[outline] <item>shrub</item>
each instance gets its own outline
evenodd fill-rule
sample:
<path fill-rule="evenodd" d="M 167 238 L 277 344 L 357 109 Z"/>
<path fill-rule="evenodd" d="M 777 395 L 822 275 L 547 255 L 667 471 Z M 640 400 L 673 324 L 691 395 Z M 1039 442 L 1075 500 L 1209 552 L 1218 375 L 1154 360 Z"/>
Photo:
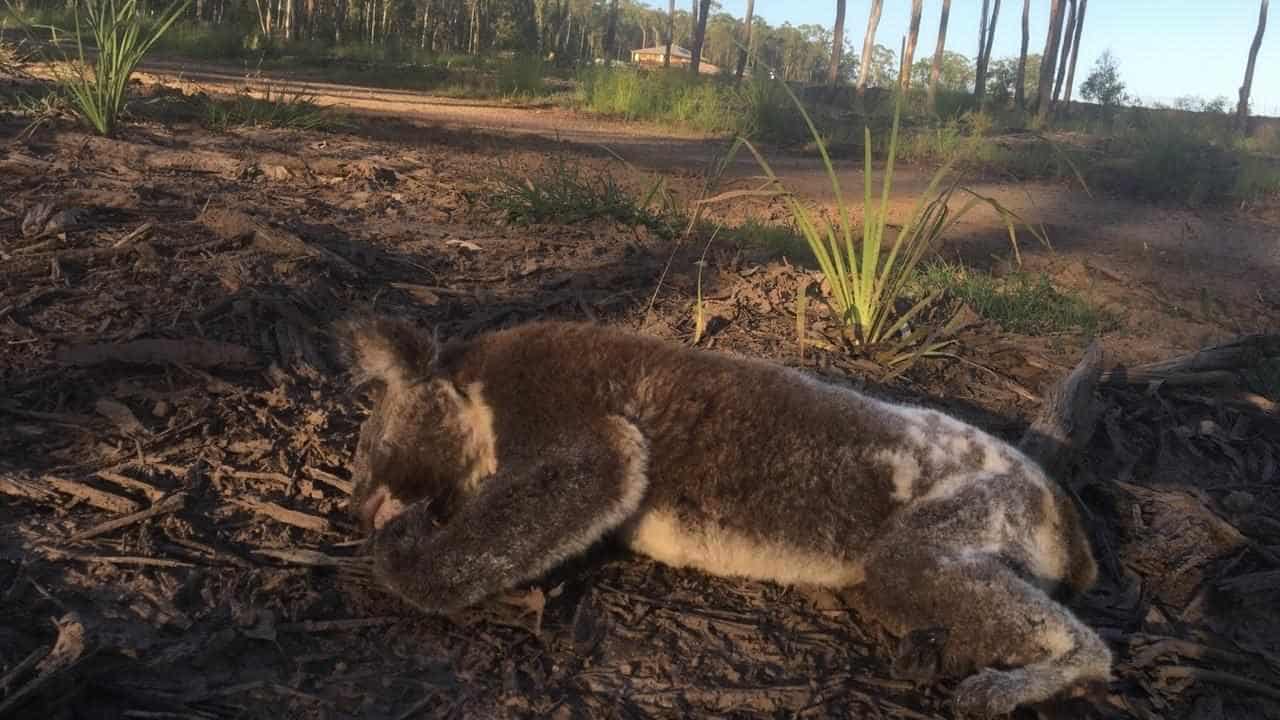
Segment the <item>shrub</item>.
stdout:
<path fill-rule="evenodd" d="M 66 93 L 76 113 L 99 134 L 108 135 L 114 132 L 126 103 L 126 90 L 136 66 L 184 10 L 190 0 L 180 0 L 161 13 L 153 24 L 142 14 L 136 0 L 85 0 L 83 24 L 80 3 L 75 3 L 73 17 L 77 56 L 76 60 L 62 59 L 71 68 L 59 67 L 56 79 Z M 90 39 L 97 56 L 91 68 L 86 59 L 86 34 Z M 50 25 L 45 27 L 56 38 L 59 29 Z"/>
<path fill-rule="evenodd" d="M 278 93 L 274 95 L 268 88 L 263 98 L 254 97 L 245 92 L 239 93 L 230 100 L 209 99 L 205 109 L 205 123 L 209 128 L 224 132 L 234 126 L 285 128 L 308 130 L 330 129 L 341 125 L 340 120 L 333 115 L 329 109 L 316 103 L 313 97 L 300 92 L 289 94 Z"/>
<path fill-rule="evenodd" d="M 655 184 L 643 198 L 636 198 L 605 172 L 586 178 L 578 165 L 571 165 L 558 157 L 533 177 L 522 178 L 506 172 L 498 176 L 495 190 L 487 196 L 489 205 L 502 211 L 508 221 L 524 224 L 552 222 L 571 224 L 599 218 L 609 218 L 626 225 L 646 227 L 668 238 L 674 234 L 678 220 L 668 205 L 659 201 L 662 197 L 660 182 Z"/>
<path fill-rule="evenodd" d="M 543 61 L 536 57 L 517 57 L 500 64 L 497 69 L 497 88 L 499 93 L 505 96 L 533 96 L 542 94 L 544 90 L 544 81 L 545 69 Z"/>
<path fill-rule="evenodd" d="M 937 338 L 937 330 L 926 327 L 908 331 L 908 322 L 932 305 L 939 291 L 904 306 L 909 285 L 926 253 L 974 206 L 987 203 L 1005 219 L 1016 252 L 1016 240 L 1012 213 L 995 201 L 951 184 L 943 185 L 956 158 L 949 159 L 933 177 L 890 243 L 887 235 L 890 194 L 899 137 L 902 96 L 897 94 L 879 202 L 873 200 L 872 131 L 864 127 L 864 148 L 862 222 L 855 221 L 846 202 L 828 152 L 809 115 L 787 86 L 783 86 L 801 113 L 820 151 L 837 206 L 834 221 L 803 206 L 795 196 L 787 192 L 765 159 L 748 140 L 739 140 L 749 149 L 788 206 L 794 223 L 811 248 L 829 289 L 828 303 L 845 329 L 844 338 L 852 346 L 872 351 L 879 363 L 902 370 L 921 355 L 937 352 L 951 341 Z M 948 205 L 958 191 L 971 196 L 955 213 Z"/>

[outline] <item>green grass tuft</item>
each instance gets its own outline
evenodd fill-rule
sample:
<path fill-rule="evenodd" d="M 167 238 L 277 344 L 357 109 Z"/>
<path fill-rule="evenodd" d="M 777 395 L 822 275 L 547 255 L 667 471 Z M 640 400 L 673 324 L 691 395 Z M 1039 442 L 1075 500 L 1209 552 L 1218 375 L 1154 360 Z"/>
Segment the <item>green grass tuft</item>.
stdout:
<path fill-rule="evenodd" d="M 659 193 L 650 192 L 646 198 L 637 198 L 606 172 L 586 176 L 579 166 L 569 164 L 558 158 L 533 177 L 524 178 L 508 173 L 498 175 L 494 191 L 486 198 L 490 206 L 503 212 L 509 222 L 524 224 L 556 223 L 573 224 L 606 217 L 627 226 L 644 226 L 664 237 L 673 237 L 680 222 L 673 212 L 653 202 Z"/>
<path fill-rule="evenodd" d="M 1113 313 L 1092 304 L 1077 293 L 1056 289 L 1044 274 L 1017 273 L 1001 278 L 969 269 L 959 264 L 935 261 L 923 267 L 917 280 L 919 293 L 940 292 L 955 301 L 966 303 L 980 316 L 997 323 L 1007 331 L 1029 335 L 1043 335 L 1076 332 L 1095 334 L 1118 327 L 1119 320 Z"/>
<path fill-rule="evenodd" d="M 67 67 L 59 67 L 56 78 L 77 114 L 99 134 L 108 136 L 114 132 L 125 109 L 128 84 L 136 67 L 189 4 L 189 0 L 179 0 L 154 18 L 149 18 L 139 6 L 137 0 L 84 0 L 82 12 L 80 1 L 76 0 L 73 9 L 73 30 L 45 25 L 54 40 L 60 34 L 70 34 L 74 40 L 77 54 L 75 58 L 61 58 Z M 86 50 L 95 55 L 92 64 L 86 58 Z"/>
<path fill-rule="evenodd" d="M 224 132 L 238 126 L 281 128 L 305 130 L 331 130 L 343 126 L 343 122 L 330 109 L 315 102 L 313 97 L 300 92 L 291 94 L 277 93 L 274 97 L 269 89 L 261 99 L 242 92 L 230 100 L 210 99 L 206 105 L 205 124 L 211 129 Z"/>
<path fill-rule="evenodd" d="M 738 84 L 728 77 L 691 77 L 687 71 L 678 69 L 590 68 L 579 73 L 578 104 L 588 111 L 625 119 L 655 122 L 712 133 L 728 133 L 777 141 L 795 141 L 805 137 L 805 129 L 794 121 L 793 109 L 779 83 L 763 80 L 744 80 Z"/>

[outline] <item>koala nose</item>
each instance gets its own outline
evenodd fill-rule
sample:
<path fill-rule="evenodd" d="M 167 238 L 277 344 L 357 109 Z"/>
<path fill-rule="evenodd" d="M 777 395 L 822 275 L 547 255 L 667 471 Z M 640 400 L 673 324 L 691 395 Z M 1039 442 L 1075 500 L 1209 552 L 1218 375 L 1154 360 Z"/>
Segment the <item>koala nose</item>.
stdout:
<path fill-rule="evenodd" d="M 363 531 L 369 533 L 379 527 L 375 524 L 375 520 L 382 505 L 387 498 L 389 493 L 385 487 L 379 487 L 363 503 L 360 508 L 359 515 L 360 524 Z"/>
<path fill-rule="evenodd" d="M 403 511 L 405 507 L 403 503 L 392 495 L 387 487 L 383 486 L 376 489 L 372 494 L 363 504 L 360 509 L 361 525 L 365 532 L 369 532 L 379 529 L 385 524 Z"/>

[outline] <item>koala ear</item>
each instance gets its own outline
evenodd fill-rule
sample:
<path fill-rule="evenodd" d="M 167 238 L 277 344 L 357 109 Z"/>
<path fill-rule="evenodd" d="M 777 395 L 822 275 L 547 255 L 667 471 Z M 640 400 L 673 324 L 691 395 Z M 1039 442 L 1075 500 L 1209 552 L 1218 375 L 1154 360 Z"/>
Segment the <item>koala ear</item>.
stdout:
<path fill-rule="evenodd" d="M 342 318 L 336 325 L 336 335 L 341 352 L 360 383 L 377 381 L 389 386 L 401 386 L 433 375 L 437 353 L 438 343 L 433 335 L 406 320 L 362 314 Z"/>

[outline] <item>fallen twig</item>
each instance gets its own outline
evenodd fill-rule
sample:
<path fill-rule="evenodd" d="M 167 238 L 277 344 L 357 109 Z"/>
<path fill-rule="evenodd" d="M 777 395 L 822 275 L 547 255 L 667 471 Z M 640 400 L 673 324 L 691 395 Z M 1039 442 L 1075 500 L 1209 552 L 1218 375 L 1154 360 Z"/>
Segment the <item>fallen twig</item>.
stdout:
<path fill-rule="evenodd" d="M 0 474 L 0 493 L 44 503 L 56 501 L 57 495 L 37 483 L 27 479 L 5 474 Z"/>
<path fill-rule="evenodd" d="M 1280 334 L 1254 334 L 1230 342 L 1205 348 L 1192 353 L 1168 360 L 1136 366 L 1131 368 L 1117 367 L 1102 373 L 1099 381 L 1104 384 L 1119 384 L 1142 385 L 1160 380 L 1174 384 L 1187 384 L 1193 376 L 1220 371 L 1233 371 L 1255 367 L 1268 358 L 1280 356 Z M 1221 380 L 1220 376 L 1207 374 L 1207 378 Z"/>
<path fill-rule="evenodd" d="M 141 556 L 120 556 L 84 555 L 51 550 L 57 559 L 72 560 L 84 562 L 95 562 L 118 565 L 127 565 L 174 568 L 181 567 L 196 567 L 195 563 L 164 558 L 156 558 Z"/>
<path fill-rule="evenodd" d="M 316 481 L 323 483 L 332 487 L 347 495 L 353 494 L 354 490 L 354 483 L 327 472 L 311 466 L 305 466 L 303 469 L 304 473 Z"/>
<path fill-rule="evenodd" d="M 1225 672 L 1189 666 L 1165 666 L 1157 669 L 1158 676 L 1167 681 L 1184 679 L 1211 683 L 1249 692 L 1275 700 L 1280 700 L 1280 688 L 1234 674 Z"/>
<path fill-rule="evenodd" d="M 177 493 L 155 503 L 150 507 L 130 515 L 105 522 L 75 534 L 68 538 L 68 542 L 76 542 L 99 536 L 143 521 L 157 516 L 177 511 L 183 508 L 187 499 L 185 493 Z"/>
<path fill-rule="evenodd" d="M 233 503 L 257 513 L 273 519 L 285 524 L 320 533 L 332 533 L 331 525 L 327 519 L 287 508 L 272 502 L 253 499 L 232 499 Z"/>
<path fill-rule="evenodd" d="M 141 493 L 146 496 L 149 501 L 154 502 L 165 496 L 165 492 L 151 485 L 108 470 L 102 470 L 95 473 L 96 477 L 126 489 Z"/>
<path fill-rule="evenodd" d="M 52 261 L 60 265 L 70 262 L 101 260 L 134 252 L 148 245 L 130 244 L 125 246 L 111 247 L 80 248 L 67 250 L 57 253 L 33 253 L 14 258 L 6 267 L 7 272 L 16 275 L 36 273 L 46 270 Z"/>
<path fill-rule="evenodd" d="M 276 629 L 282 632 L 309 633 L 343 631 L 355 630 L 392 624 L 406 619 L 399 616 L 375 616 L 377 617 L 330 620 L 311 620 L 279 625 Z"/>
<path fill-rule="evenodd" d="M 133 513 L 139 511 L 139 504 L 133 500 L 86 485 L 82 483 L 51 476 L 45 476 L 40 479 L 59 492 L 75 497 L 97 508 L 117 513 Z"/>

